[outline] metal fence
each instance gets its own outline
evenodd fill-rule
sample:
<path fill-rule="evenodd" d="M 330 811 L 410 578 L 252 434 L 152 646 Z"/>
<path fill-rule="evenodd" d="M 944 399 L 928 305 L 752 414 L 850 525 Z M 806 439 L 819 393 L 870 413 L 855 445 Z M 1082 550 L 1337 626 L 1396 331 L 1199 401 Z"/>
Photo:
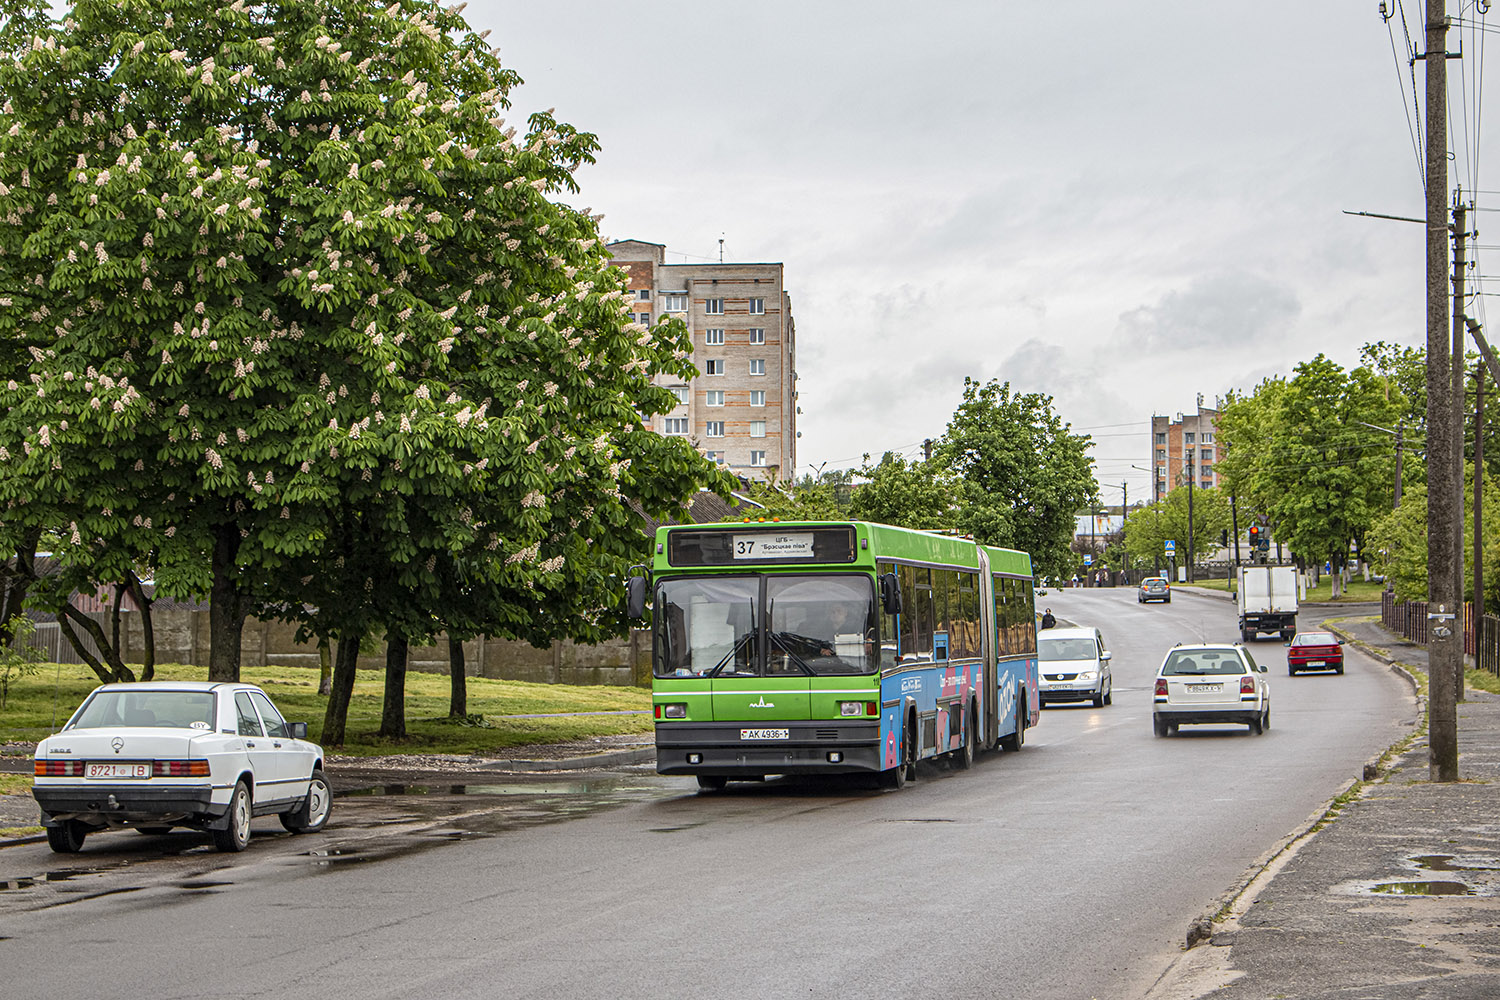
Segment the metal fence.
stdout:
<path fill-rule="evenodd" d="M 42 662 L 69 664 L 80 664 L 85 662 L 62 633 L 60 624 L 53 621 L 34 623 L 34 630 L 27 643 L 28 647 L 42 651 Z M 92 637 L 86 632 L 75 628 L 75 632 L 93 656 L 98 658 L 100 653 Z"/>
<path fill-rule="evenodd" d="M 1472 604 L 1466 603 L 1463 610 L 1463 651 L 1466 656 L 1472 657 L 1475 667 L 1500 677 L 1500 615 L 1476 615 Z M 1428 602 L 1417 601 L 1397 602 L 1392 591 L 1385 591 L 1382 602 L 1382 623 L 1385 627 L 1411 641 L 1420 644 L 1428 643 Z"/>

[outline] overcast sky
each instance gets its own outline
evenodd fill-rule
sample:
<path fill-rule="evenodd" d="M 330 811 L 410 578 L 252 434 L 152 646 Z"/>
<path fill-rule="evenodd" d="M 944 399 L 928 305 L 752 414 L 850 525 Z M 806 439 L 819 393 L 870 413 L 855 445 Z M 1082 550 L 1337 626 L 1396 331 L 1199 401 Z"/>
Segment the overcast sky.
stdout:
<path fill-rule="evenodd" d="M 1245 389 L 1323 351 L 1347 368 L 1368 341 L 1425 342 L 1423 227 L 1345 215 L 1344 210 L 1422 216 L 1422 172 L 1412 143 L 1413 98 L 1400 21 L 1383 22 L 1375 0 L 1278 0 L 1233 4 L 1197 0 L 910 2 L 822 0 L 571 2 L 567 0 L 471 0 L 464 14 L 527 82 L 513 93 L 514 117 L 545 108 L 602 140 L 598 164 L 580 171 L 577 204 L 604 213 L 603 234 L 665 244 L 673 261 L 724 260 L 783 262 L 797 328 L 800 405 L 799 472 L 851 466 L 890 449 L 914 456 L 924 438 L 940 436 L 961 396 L 964 377 L 1008 380 L 1015 392 L 1045 392 L 1073 430 L 1092 434 L 1104 501 L 1149 497 L 1150 420 Z M 1478 100 L 1472 78 L 1486 33 L 1464 32 L 1465 59 L 1450 61 L 1456 174 L 1500 190 L 1470 153 Z M 1404 0 L 1415 31 L 1423 0 Z"/>

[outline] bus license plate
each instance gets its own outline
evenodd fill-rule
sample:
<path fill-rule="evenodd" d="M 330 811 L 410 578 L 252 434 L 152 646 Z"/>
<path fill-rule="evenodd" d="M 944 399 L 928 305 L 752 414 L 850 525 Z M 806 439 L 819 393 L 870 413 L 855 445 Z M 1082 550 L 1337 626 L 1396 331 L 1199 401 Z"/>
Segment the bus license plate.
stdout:
<path fill-rule="evenodd" d="M 742 729 L 739 736 L 743 740 L 786 740 L 790 738 L 790 731 L 786 729 Z"/>
<path fill-rule="evenodd" d="M 151 763 L 98 763 L 90 762 L 86 764 L 85 777 L 90 778 L 129 778 L 134 779 L 147 778 L 151 777 L 152 767 Z"/>

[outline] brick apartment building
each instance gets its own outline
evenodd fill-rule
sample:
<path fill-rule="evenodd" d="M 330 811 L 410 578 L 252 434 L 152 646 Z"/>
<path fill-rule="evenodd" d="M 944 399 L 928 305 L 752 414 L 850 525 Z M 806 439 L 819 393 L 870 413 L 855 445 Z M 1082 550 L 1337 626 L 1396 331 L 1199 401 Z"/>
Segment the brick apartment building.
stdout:
<path fill-rule="evenodd" d="M 1174 489 L 1187 484 L 1190 478 L 1200 488 L 1214 488 L 1219 482 L 1215 467 L 1219 452 L 1216 429 L 1219 410 L 1203 407 L 1201 394 L 1196 412 L 1169 417 L 1165 415 L 1152 415 L 1152 432 L 1153 501 L 1161 499 Z"/>
<path fill-rule="evenodd" d="M 693 343 L 693 360 L 701 374 L 689 383 L 665 376 L 657 381 L 678 396 L 676 408 L 650 419 L 654 431 L 687 437 L 703 454 L 737 475 L 767 480 L 792 479 L 796 468 L 795 328 L 781 263 L 667 263 L 665 246 L 631 239 L 607 244 L 615 264 L 628 274 L 638 322 L 649 324 L 664 316 L 678 316 L 686 322 Z"/>

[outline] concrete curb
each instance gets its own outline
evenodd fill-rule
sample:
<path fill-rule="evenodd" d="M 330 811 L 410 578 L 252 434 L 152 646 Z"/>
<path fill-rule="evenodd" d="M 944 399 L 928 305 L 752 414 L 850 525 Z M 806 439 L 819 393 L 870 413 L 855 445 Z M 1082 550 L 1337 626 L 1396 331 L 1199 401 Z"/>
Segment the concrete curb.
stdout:
<path fill-rule="evenodd" d="M 571 758 L 552 760 L 536 760 L 504 759 L 488 761 L 478 765 L 480 769 L 513 772 L 541 772 L 598 769 L 644 763 L 655 760 L 656 752 L 654 747 L 629 750 L 613 751 Z"/>

